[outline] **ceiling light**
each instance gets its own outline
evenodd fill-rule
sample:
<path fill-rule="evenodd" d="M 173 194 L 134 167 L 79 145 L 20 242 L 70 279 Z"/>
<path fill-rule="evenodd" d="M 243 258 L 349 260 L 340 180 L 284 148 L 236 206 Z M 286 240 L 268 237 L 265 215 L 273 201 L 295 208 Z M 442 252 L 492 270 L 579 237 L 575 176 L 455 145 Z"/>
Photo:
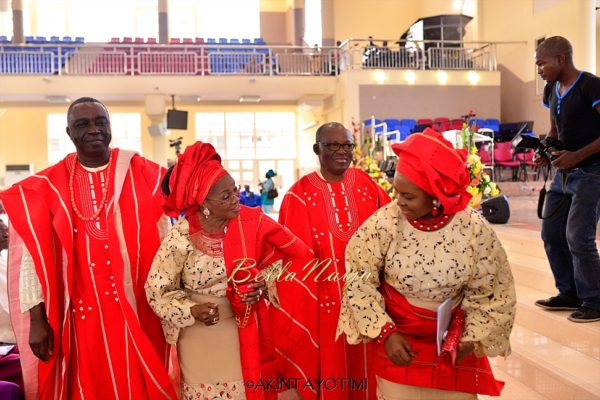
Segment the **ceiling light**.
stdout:
<path fill-rule="evenodd" d="M 444 85 L 448 82 L 448 74 L 444 71 L 438 71 L 436 75 L 436 78 L 439 84 Z"/>
<path fill-rule="evenodd" d="M 381 70 L 377 70 L 376 72 L 375 70 L 374 78 L 377 83 L 382 84 L 387 80 L 387 75 L 385 72 Z"/>
<path fill-rule="evenodd" d="M 473 71 L 469 71 L 467 74 L 467 79 L 471 85 L 475 85 L 479 82 L 480 78 L 480 76 L 477 72 Z"/>
<path fill-rule="evenodd" d="M 261 101 L 261 97 L 256 95 L 242 95 L 241 97 L 240 95 L 239 101 L 242 103 L 257 103 Z"/>
<path fill-rule="evenodd" d="M 66 96 L 54 95 L 47 95 L 49 96 L 45 96 L 46 101 L 50 103 L 56 103 L 60 104 L 69 103 L 71 102 L 70 98 Z"/>
<path fill-rule="evenodd" d="M 410 70 L 405 72 L 404 77 L 405 81 L 409 84 L 414 84 L 416 81 L 416 74 L 414 71 L 410 71 Z"/>

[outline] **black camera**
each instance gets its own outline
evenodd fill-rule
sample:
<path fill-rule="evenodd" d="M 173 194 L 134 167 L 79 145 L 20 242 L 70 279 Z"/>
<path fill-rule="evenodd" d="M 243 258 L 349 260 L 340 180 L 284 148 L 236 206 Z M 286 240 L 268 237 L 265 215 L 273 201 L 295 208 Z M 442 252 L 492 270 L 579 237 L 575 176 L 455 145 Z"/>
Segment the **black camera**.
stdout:
<path fill-rule="evenodd" d="M 183 137 L 177 137 L 179 138 L 169 140 L 169 146 L 174 148 L 175 150 L 176 155 L 179 155 L 181 150 L 182 141 Z"/>
<path fill-rule="evenodd" d="M 525 135 L 521 135 L 521 141 L 517 145 L 517 149 L 522 148 L 529 149 L 533 149 L 539 155 L 546 158 L 551 161 L 557 158 L 552 153 L 560 150 L 564 150 L 565 148 L 564 144 L 560 141 L 551 137 L 547 137 L 541 140 L 535 136 Z"/>
<path fill-rule="evenodd" d="M 182 145 L 182 141 L 183 137 L 179 137 L 175 139 L 170 139 L 169 142 L 170 142 L 169 146 L 172 147 L 178 147 Z"/>

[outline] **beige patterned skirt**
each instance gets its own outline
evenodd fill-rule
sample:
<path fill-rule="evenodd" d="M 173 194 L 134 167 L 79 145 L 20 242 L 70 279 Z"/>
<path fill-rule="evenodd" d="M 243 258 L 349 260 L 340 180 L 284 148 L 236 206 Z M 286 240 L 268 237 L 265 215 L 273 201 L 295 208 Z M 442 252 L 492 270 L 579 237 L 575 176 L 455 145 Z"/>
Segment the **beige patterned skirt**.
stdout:
<path fill-rule="evenodd" d="M 386 380 L 377 376 L 377 399 L 380 400 L 477 400 L 477 396 L 473 394 L 461 392 L 441 390 L 437 389 L 418 387 L 399 384 Z"/>
<path fill-rule="evenodd" d="M 245 400 L 245 395 L 241 365 L 237 325 L 229 302 L 226 297 L 218 297 L 194 294 L 190 297 L 194 302 L 201 303 L 211 302 L 218 304 L 219 316 L 219 322 L 215 325 L 207 326 L 203 323 L 199 322 L 180 331 L 177 347 L 178 355 L 181 368 L 183 385 L 183 399 L 188 400 L 215 400 L 222 399 Z"/>

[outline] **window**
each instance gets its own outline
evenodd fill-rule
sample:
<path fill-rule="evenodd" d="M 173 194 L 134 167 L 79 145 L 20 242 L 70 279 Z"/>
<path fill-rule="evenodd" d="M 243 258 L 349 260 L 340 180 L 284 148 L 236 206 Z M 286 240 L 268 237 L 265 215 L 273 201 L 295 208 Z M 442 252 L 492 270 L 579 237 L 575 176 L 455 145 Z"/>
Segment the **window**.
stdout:
<path fill-rule="evenodd" d="M 254 113 L 226 113 L 226 157 L 230 159 L 255 159 L 254 138 Z"/>
<path fill-rule="evenodd" d="M 294 112 L 230 112 L 226 113 L 216 112 L 214 113 L 196 113 L 195 117 L 196 123 L 196 139 L 213 144 L 218 153 L 225 159 L 230 160 L 277 159 L 296 159 L 296 120 Z"/>
<path fill-rule="evenodd" d="M 112 137 L 111 146 L 135 151 L 141 154 L 141 114 L 137 113 L 115 113 L 110 115 Z M 48 157 L 49 165 L 53 165 L 62 159 L 68 154 L 75 151 L 75 147 L 66 132 L 67 118 L 66 113 L 51 113 L 47 117 Z"/>
<path fill-rule="evenodd" d="M 47 115 L 48 156 L 48 161 L 49 165 L 53 165 L 65 157 L 67 154 L 75 151 L 75 147 L 66 132 L 67 118 L 67 113 L 52 113 Z"/>
<path fill-rule="evenodd" d="M 224 156 L 225 154 L 225 128 L 224 124 L 225 120 L 225 113 L 214 112 L 216 113 L 196 113 L 195 117 L 197 130 L 196 139 L 213 145 L 218 153 Z"/>
<path fill-rule="evenodd" d="M 201 0 L 195 1 L 185 0 L 169 1 L 169 20 L 170 36 L 176 38 L 192 38 L 196 37 L 211 38 L 255 38 L 260 36 L 260 19 L 259 0 Z"/>
<path fill-rule="evenodd" d="M 111 130 L 112 134 L 111 147 L 116 147 L 122 149 L 126 149 L 135 151 L 141 154 L 142 153 L 141 142 L 141 113 L 115 113 L 110 116 L 111 122 Z"/>
<path fill-rule="evenodd" d="M 295 139 L 295 115 L 291 112 L 260 112 L 256 114 L 256 154 L 257 158 L 272 158 L 272 154 L 277 154 L 279 158 L 295 158 L 296 155 L 295 146 L 291 145 L 291 141 Z"/>
<path fill-rule="evenodd" d="M 321 0 L 305 0 L 305 22 L 304 41 L 307 45 L 312 47 L 315 46 L 322 47 L 322 25 L 321 4 Z"/>

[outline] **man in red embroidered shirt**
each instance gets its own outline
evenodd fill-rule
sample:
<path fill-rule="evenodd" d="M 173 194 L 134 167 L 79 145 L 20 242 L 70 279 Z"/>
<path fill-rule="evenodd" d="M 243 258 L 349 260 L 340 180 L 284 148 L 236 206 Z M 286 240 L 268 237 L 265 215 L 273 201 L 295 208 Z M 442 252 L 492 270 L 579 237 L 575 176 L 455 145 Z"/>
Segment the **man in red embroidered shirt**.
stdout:
<path fill-rule="evenodd" d="M 77 149 L 57 164 L 15 185 L 0 195 L 11 222 L 9 265 L 9 287 L 13 322 L 21 352 L 27 398 L 90 399 L 176 399 L 175 393 L 165 367 L 168 353 L 159 321 L 147 304 L 143 288 L 153 257 L 160 243 L 158 226 L 162 219 L 162 198 L 159 188 L 164 172 L 163 168 L 129 151 L 110 148 L 111 132 L 108 111 L 102 103 L 92 98 L 80 98 L 69 106 L 67 133 Z"/>
<path fill-rule="evenodd" d="M 317 278 L 317 292 L 310 295 L 318 299 L 320 313 L 318 318 L 319 348 L 308 347 L 307 351 L 318 351 L 320 378 L 337 384 L 321 387 L 320 398 L 337 400 L 350 399 L 367 399 L 366 382 L 365 345 L 349 346 L 344 338 L 335 339 L 340 309 L 340 302 L 344 281 L 335 277 L 345 275 L 344 255 L 347 243 L 362 223 L 378 209 L 390 201 L 389 196 L 363 171 L 349 167 L 353 157 L 354 142 L 351 134 L 341 123 L 331 122 L 323 125 L 316 131 L 316 142 L 312 149 L 319 158 L 320 170 L 304 176 L 286 193 L 281 206 L 279 221 L 312 248 L 317 259 L 324 263 L 314 272 L 302 271 L 297 274 L 312 279 Z M 349 378 L 356 380 L 353 384 L 365 390 L 351 390 L 340 383 Z M 297 287 L 302 295 L 301 287 Z"/>

